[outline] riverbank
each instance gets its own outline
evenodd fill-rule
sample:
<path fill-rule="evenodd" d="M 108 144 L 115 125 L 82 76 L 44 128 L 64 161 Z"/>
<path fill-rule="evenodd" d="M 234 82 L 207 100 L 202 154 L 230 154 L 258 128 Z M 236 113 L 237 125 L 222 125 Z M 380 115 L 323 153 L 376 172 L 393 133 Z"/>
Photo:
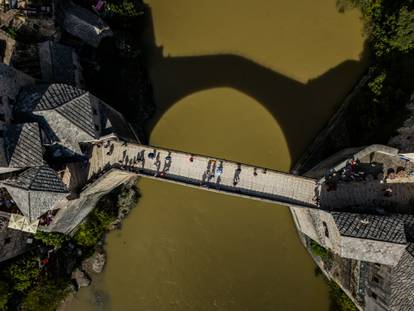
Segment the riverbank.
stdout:
<path fill-rule="evenodd" d="M 188 189 L 176 189 L 142 180 L 145 197 L 140 203 L 139 215 L 132 215 L 121 234 L 109 237 L 108 248 L 112 256 L 100 284 L 93 285 L 79 294 L 81 308 L 90 309 L 88 302 L 100 301 L 100 292 L 111 293 L 106 302 L 114 308 L 170 309 L 213 308 L 212 302 L 227 310 L 276 308 L 298 310 L 311 305 L 312 310 L 326 310 L 328 306 L 327 292 L 322 279 L 314 276 L 312 263 L 298 242 L 287 209 L 266 209 L 265 204 L 213 195 L 194 194 Z M 282 40 L 278 42 L 275 27 L 270 27 L 272 35 L 265 49 L 246 33 L 246 28 L 254 28 L 256 33 L 263 37 L 266 29 L 239 24 L 233 33 L 237 37 L 250 37 L 248 47 L 256 46 L 248 56 L 240 45 L 230 49 L 226 45 L 214 46 L 216 41 L 184 23 L 171 27 L 171 21 L 194 15 L 198 10 L 190 4 L 169 6 L 155 1 L 151 3 L 153 38 L 149 57 L 157 104 L 161 107 L 151 134 L 151 144 L 181 150 L 187 150 L 283 170 L 289 169 L 291 158 L 285 147 L 287 141 L 298 150 L 315 130 L 326 117 L 319 114 L 329 115 L 341 92 L 345 94 L 354 79 L 361 45 L 358 19 L 344 19 L 328 6 L 324 6 L 322 16 L 329 15 L 342 30 L 356 29 L 347 41 L 346 55 L 325 63 L 319 55 L 310 47 L 312 56 L 307 60 L 318 69 L 298 73 L 304 79 L 299 82 L 291 78 L 294 72 L 279 72 L 285 56 L 267 58 L 266 69 L 260 66 L 263 54 L 291 45 Z M 216 9 L 196 3 L 203 8 L 202 16 L 209 15 L 213 9 L 219 16 L 227 14 L 226 5 L 216 5 Z M 253 7 L 246 1 L 236 15 L 243 16 L 243 12 L 262 11 L 256 7 L 271 5 L 265 1 Z M 205 27 L 212 33 L 216 22 L 209 17 Z M 294 104 L 296 109 L 277 109 L 287 102 Z M 296 129 L 302 121 L 306 122 L 306 134 Z M 307 37 L 320 33 L 319 29 L 312 28 Z M 220 55 L 229 51 L 246 57 Z M 296 282 L 309 285 L 296 291 Z M 244 96 L 243 91 L 252 92 L 253 99 Z M 317 78 L 336 66 L 325 78 Z M 339 42 L 335 41 L 331 48 L 338 49 Z M 223 28 L 234 22 L 226 19 Z M 198 47 L 211 43 L 207 50 Z M 220 271 L 220 281 L 215 276 L 215 271 Z M 301 116 L 297 111 L 303 111 L 307 118 Z M 250 148 L 246 148 L 245 141 L 250 142 Z M 350 59 L 347 63 L 342 67 L 340 63 Z M 329 84 L 328 80 L 342 82 Z M 297 68 L 293 61 L 288 65 Z M 292 137 L 300 137 L 300 143 Z M 187 33 L 182 28 L 191 29 Z M 282 136 L 288 131 L 287 138 Z M 124 276 L 120 282 L 119 275 Z"/>
<path fill-rule="evenodd" d="M 98 61 L 97 64 L 100 68 L 92 68 L 93 70 L 91 70 L 92 74 L 90 75 L 92 78 L 87 79 L 89 80 L 89 82 L 87 81 L 92 88 L 94 84 L 96 88 L 96 90 L 94 91 L 96 94 L 100 94 L 98 92 L 101 87 L 103 89 L 102 92 L 107 92 L 108 93 L 106 98 L 104 97 L 110 103 L 114 104 L 119 103 L 117 102 L 119 100 L 121 102 L 121 104 L 127 103 L 128 105 L 133 104 L 133 102 L 126 101 L 124 102 L 124 100 L 129 100 L 129 98 L 125 98 L 121 96 L 124 96 L 124 94 L 119 94 L 117 92 L 114 92 L 114 88 L 118 88 L 119 84 L 121 83 L 122 80 L 120 80 L 122 77 L 125 78 L 126 77 L 128 78 L 128 82 L 130 78 L 132 82 L 132 79 L 135 79 L 136 77 L 135 75 L 128 77 L 128 72 L 126 76 L 124 75 L 123 77 L 122 75 L 118 74 L 117 69 L 121 68 L 121 71 L 125 69 L 125 65 L 122 65 L 123 66 L 118 68 L 119 64 L 118 62 L 115 62 L 117 64 L 116 66 L 109 67 L 111 64 L 109 63 L 108 66 L 103 66 L 110 69 L 107 69 L 106 71 L 102 69 L 101 65 L 104 64 L 104 62 Z M 109 44 L 105 46 L 109 46 L 109 48 L 105 50 L 101 50 L 103 55 L 105 56 L 107 53 L 108 55 L 114 55 L 106 58 L 113 61 L 113 59 L 117 58 L 119 55 L 118 52 L 114 53 L 110 52 L 115 50 L 111 50 L 111 45 Z M 273 248 L 276 243 L 271 244 L 269 242 L 268 251 L 265 254 L 262 254 L 260 256 L 257 257 L 265 258 L 273 258 L 274 263 L 274 258 L 276 257 L 273 255 L 273 257 L 271 257 L 270 255 L 275 253 L 270 250 L 270 248 Z M 261 235 L 255 236 L 255 239 L 252 238 L 250 240 L 255 241 L 251 242 L 251 245 L 255 245 L 258 244 L 257 241 L 260 241 L 261 237 L 264 237 L 269 235 L 266 235 L 266 232 Z M 220 216 L 224 216 L 221 214 L 215 215 L 219 217 L 215 217 L 216 219 L 213 219 L 211 224 L 209 224 L 208 228 L 212 228 L 212 225 L 215 225 L 220 219 L 223 219 Z M 207 113 L 204 114 L 205 117 L 206 115 L 210 115 L 211 111 L 220 111 L 221 113 L 223 112 L 222 107 L 218 107 L 216 109 L 212 109 L 210 105 L 210 108 L 207 110 Z M 231 250 L 234 247 L 234 244 L 229 243 L 229 245 L 223 247 L 223 249 L 225 252 Z M 103 74 L 105 72 L 111 74 L 114 73 L 115 78 L 111 77 L 111 79 L 108 79 L 108 77 Z M 252 280 L 250 280 L 249 284 L 256 284 L 257 281 L 261 281 L 259 278 Z M 292 279 L 295 279 L 295 277 L 292 276 L 294 272 L 293 271 L 289 271 L 289 269 L 286 269 L 286 265 L 280 265 L 283 266 L 286 270 L 291 273 Z M 236 256 L 239 258 L 235 258 L 234 262 L 238 259 L 237 263 L 241 262 L 240 258 L 246 257 L 245 256 Z M 279 280 L 277 278 L 274 278 L 273 280 L 269 280 L 269 283 L 275 284 L 275 280 Z M 240 233 L 244 228 L 242 225 L 239 229 L 242 229 L 240 231 L 236 233 L 238 237 L 240 235 Z M 230 217 L 232 224 L 234 223 L 234 219 L 238 217 L 234 217 L 233 215 Z M 131 58 L 129 56 L 125 58 L 125 64 L 127 64 L 129 59 Z M 240 291 L 241 288 L 235 289 L 235 292 L 243 293 L 242 290 Z M 269 227 L 274 226 L 276 224 L 273 222 L 269 224 Z M 252 296 L 261 297 L 259 296 L 261 294 L 259 293 L 259 295 L 256 295 L 257 293 L 253 293 Z M 252 305 L 256 302 L 257 304 L 258 300 L 251 299 L 255 301 L 252 302 Z M 138 124 L 138 126 L 141 126 L 144 123 L 140 124 L 140 122 L 136 122 L 136 124 Z M 202 227 L 202 225 L 198 226 L 197 231 L 200 231 L 200 227 Z M 223 230 L 223 231 L 217 230 L 217 232 L 229 232 Z M 239 247 L 239 249 L 243 249 L 245 245 L 242 245 L 242 247 Z M 261 230 L 255 227 L 256 232 Z M 273 221 L 274 219 L 281 219 L 281 218 L 273 217 Z M 216 231 L 216 230 L 206 230 L 208 235 L 208 231 Z M 245 269 L 245 266 L 249 266 L 244 262 L 244 268 Z M 214 267 L 214 265 L 212 264 L 209 265 L 209 267 Z M 255 275 L 261 275 L 256 271 Z M 225 98 L 222 96 L 218 100 L 222 100 L 222 98 Z M 255 154 L 254 159 L 257 159 L 257 156 Z M 178 246 L 182 244 L 182 242 L 178 243 Z M 267 278 L 263 278 L 262 280 L 268 280 Z M 191 148 L 195 148 L 194 145 L 191 146 Z M 300 278 L 303 282 L 304 278 Z M 201 72 L 196 72 L 199 75 Z M 240 213 L 240 210 L 237 211 L 237 213 Z M 121 42 L 125 42 L 124 40 L 121 40 Z M 219 267 L 224 266 L 220 264 Z M 279 284 L 282 284 L 283 282 L 279 282 Z M 123 91 L 129 91 L 124 89 Z M 246 136 L 244 136 L 244 139 L 246 139 Z M 275 143 L 275 141 L 273 141 L 273 145 Z M 225 226 L 223 226 L 224 229 L 226 229 Z M 214 241 L 218 240 L 216 236 L 216 239 Z M 148 267 L 147 265 L 144 265 L 145 267 Z M 269 295 L 269 296 L 275 296 L 275 295 Z M 184 241 L 181 239 L 179 241 Z M 142 244 L 137 242 L 137 244 Z M 262 266 L 267 266 L 267 264 Z M 216 119 L 218 116 L 215 116 Z M 211 132 L 208 134 L 211 135 Z M 87 51 L 85 51 L 85 55 Z M 135 65 L 131 65 L 131 67 Z M 171 72 L 175 74 L 175 72 Z M 272 90 L 270 88 L 267 89 Z M 141 136 L 145 136 L 145 135 L 141 135 Z M 279 165 L 279 164 L 275 164 L 275 165 Z M 188 215 L 192 215 L 192 214 L 188 214 Z M 269 232 L 273 232 L 273 231 L 269 231 Z M 216 253 L 220 253 L 220 252 L 216 252 Z M 131 105 L 131 108 L 133 105 Z M 171 140 L 171 138 L 168 139 Z M 189 202 L 186 200 L 186 202 Z M 246 215 L 249 215 L 246 213 Z M 246 218 L 249 218 L 248 216 Z M 199 219 L 198 217 L 196 219 Z M 270 219 L 270 217 L 267 218 Z M 246 224 L 249 225 L 249 223 Z M 177 258 L 174 256 L 174 258 Z M 229 261 L 228 263 L 232 261 Z M 225 283 L 223 287 L 225 286 Z M 171 128 L 169 130 L 171 130 Z M 211 273 L 211 271 L 209 273 Z"/>
<path fill-rule="evenodd" d="M 37 232 L 32 239 L 32 248 L 28 253 L 0 265 L 1 276 L 0 289 L 0 310 L 54 310 L 59 306 L 60 302 L 70 296 L 81 287 L 89 285 L 92 275 L 102 272 L 105 262 L 104 242 L 106 233 L 120 228 L 122 220 L 127 216 L 131 208 L 135 207 L 139 198 L 139 192 L 136 186 L 136 181 L 119 187 L 103 198 L 98 202 L 97 206 L 85 221 L 71 237 L 58 233 Z"/>
<path fill-rule="evenodd" d="M 391 138 L 397 134 L 404 121 L 410 117 L 411 113 L 407 107 L 414 86 L 414 40 L 410 31 L 414 17 L 413 5 L 404 0 L 395 1 L 395 3 L 384 3 L 378 4 L 374 1 L 342 0 L 337 2 L 338 9 L 345 11 L 351 9 L 357 9 L 361 12 L 364 23 L 364 32 L 367 39 L 367 48 L 370 52 L 370 65 L 365 75 L 357 84 L 331 119 L 314 140 L 294 166 L 292 172 L 303 175 L 320 161 L 343 149 L 374 144 L 388 144 Z"/>
<path fill-rule="evenodd" d="M 393 4 L 385 3 L 380 4 L 370 1 L 345 0 L 337 2 L 344 10 L 353 6 L 360 10 L 364 19 L 366 33 L 371 54 L 371 64 L 366 74 L 359 82 L 345 100 L 339 109 L 325 126 L 292 169 L 293 173 L 303 175 L 322 160 L 342 149 L 374 144 L 384 144 L 398 148 L 403 153 L 412 152 L 412 126 L 414 117 L 413 106 L 414 64 L 412 60 L 414 51 L 413 37 L 405 29 L 411 28 L 414 15 L 413 7 L 406 1 L 397 1 Z M 342 284 L 338 271 L 351 262 L 331 253 L 318 245 L 315 253 L 314 242 L 299 232 L 298 224 L 295 222 L 297 230 L 303 244 L 327 278 L 338 285 L 361 310 L 364 308 L 364 298 L 360 293 L 353 293 Z M 353 309 L 349 299 L 343 299 L 340 294 L 337 299 L 339 310 L 348 310 Z M 351 277 L 351 283 L 354 278 L 364 277 L 362 271 L 360 276 L 356 276 L 359 272 Z"/>

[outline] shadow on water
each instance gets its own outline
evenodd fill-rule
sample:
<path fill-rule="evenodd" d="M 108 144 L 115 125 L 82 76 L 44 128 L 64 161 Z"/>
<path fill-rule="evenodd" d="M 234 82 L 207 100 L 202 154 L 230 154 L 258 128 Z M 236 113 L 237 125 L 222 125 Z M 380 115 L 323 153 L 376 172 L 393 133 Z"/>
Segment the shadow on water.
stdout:
<path fill-rule="evenodd" d="M 146 7 L 146 29 L 143 44 L 146 56 L 154 71 L 159 72 L 156 83 L 157 112 L 148 129 L 150 133 L 166 111 L 181 99 L 193 93 L 217 87 L 227 87 L 235 89 L 253 98 L 263 105 L 273 116 L 282 130 L 288 145 L 292 161 L 295 161 L 306 146 L 312 140 L 326 120 L 331 116 L 338 103 L 338 99 L 344 98 L 349 89 L 343 85 L 351 86 L 355 83 L 356 73 L 362 74 L 367 62 L 367 48 L 362 52 L 359 61 L 348 60 L 331 69 L 320 76 L 309 81 L 305 84 L 292 79 L 241 56 L 227 54 L 217 55 L 173 57 L 163 55 L 163 48 L 156 45 L 151 9 Z"/>

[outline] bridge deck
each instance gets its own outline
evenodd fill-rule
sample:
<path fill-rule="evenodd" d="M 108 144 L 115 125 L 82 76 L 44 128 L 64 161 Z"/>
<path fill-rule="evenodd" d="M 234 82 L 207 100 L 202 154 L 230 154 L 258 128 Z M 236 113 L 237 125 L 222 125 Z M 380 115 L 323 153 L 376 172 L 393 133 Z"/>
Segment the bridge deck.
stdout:
<path fill-rule="evenodd" d="M 314 200 L 316 180 L 305 178 L 276 171 L 209 157 L 142 145 L 134 144 L 125 145 L 121 142 L 115 141 L 105 141 L 93 144 L 90 162 L 89 178 L 96 176 L 112 168 L 119 168 L 133 171 L 139 175 L 146 176 L 162 180 L 184 184 L 206 190 L 216 191 L 256 199 L 270 201 L 286 205 L 307 206 L 316 207 Z"/>

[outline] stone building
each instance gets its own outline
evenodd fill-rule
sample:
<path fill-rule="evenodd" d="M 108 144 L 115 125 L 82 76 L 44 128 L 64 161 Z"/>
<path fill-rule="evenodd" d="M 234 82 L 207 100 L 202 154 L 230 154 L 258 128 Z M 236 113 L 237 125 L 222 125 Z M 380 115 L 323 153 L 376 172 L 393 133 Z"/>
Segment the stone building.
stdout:
<path fill-rule="evenodd" d="M 411 210 L 414 196 L 413 154 L 399 154 L 398 149 L 377 145 L 366 148 L 344 150 L 323 161 L 304 175 L 318 179 L 319 209 L 303 209 L 295 207 L 291 208 L 294 220 L 303 240 L 309 248 L 312 240 L 323 246 L 331 252 L 329 258 L 314 258 L 328 277 L 338 283 L 360 308 L 371 311 L 394 310 L 412 310 L 414 303 L 414 297 L 412 293 L 414 289 L 414 216 Z"/>
<path fill-rule="evenodd" d="M 23 71 L 0 64 L 0 262 L 25 252 L 31 245 L 31 235 L 38 230 L 72 234 L 93 209 L 100 198 L 120 185 L 136 178 L 137 174 L 208 190 L 257 199 L 289 206 L 303 242 L 310 248 L 315 242 L 330 251 L 327 258 L 313 257 L 329 279 L 336 281 L 361 309 L 373 311 L 414 309 L 414 217 L 411 209 L 414 202 L 414 154 L 402 154 L 395 148 L 378 145 L 361 148 L 345 149 L 323 161 L 307 172 L 303 178 L 262 168 L 261 177 L 257 177 L 257 168 L 228 161 L 199 156 L 190 174 L 188 167 L 194 161 L 193 155 L 163 149 L 164 168 L 161 173 L 160 151 L 140 144 L 136 134 L 123 116 L 91 93 L 82 89 L 82 76 L 78 58 L 73 49 L 50 40 L 35 45 L 19 46 L 0 31 L 0 55 L 3 61 Z M 98 47 L 103 39 L 112 36 L 112 31 L 97 15 L 66 0 L 56 1 L 56 21 L 65 32 L 93 47 Z M 263 184 L 253 190 L 250 178 L 262 179 Z M 219 174 L 217 164 L 226 162 Z M 9 21 L 0 15 L 0 23 Z M 8 2 L 12 7 L 16 2 Z"/>
<path fill-rule="evenodd" d="M 93 47 L 98 47 L 103 39 L 109 37 L 113 37 L 113 32 L 107 24 L 95 14 L 88 10 L 80 6 L 73 3 L 72 1 L 65 0 L 63 1 L 58 1 L 56 13 L 56 21 L 66 32 L 79 39 L 83 42 Z"/>
<path fill-rule="evenodd" d="M 28 234 L 38 230 L 70 232 L 86 217 L 101 197 L 123 183 L 133 180 L 137 175 L 123 172 L 112 172 L 96 181 L 88 181 L 88 143 L 99 140 L 104 137 L 110 137 L 128 142 L 139 142 L 135 134 L 122 115 L 88 92 L 66 84 L 34 84 L 34 80 L 22 73 L 6 65 L 0 64 L 0 94 L 7 99 L 0 108 L 7 107 L 8 114 L 0 120 L 0 247 L 0 261 L 6 260 L 25 251 L 30 246 L 26 242 L 31 241 Z"/>

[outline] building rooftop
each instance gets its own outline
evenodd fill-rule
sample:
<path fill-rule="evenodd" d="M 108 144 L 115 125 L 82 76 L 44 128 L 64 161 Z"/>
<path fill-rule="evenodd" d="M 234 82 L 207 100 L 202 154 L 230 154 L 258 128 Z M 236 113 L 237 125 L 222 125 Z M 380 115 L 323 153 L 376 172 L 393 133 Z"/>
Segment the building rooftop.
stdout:
<path fill-rule="evenodd" d="M 16 107 L 16 111 L 21 112 L 35 112 L 54 109 L 77 100 L 88 92 L 66 84 L 53 84 L 49 85 L 39 85 L 23 88 L 19 94 Z"/>
<path fill-rule="evenodd" d="M 19 209 L 28 219 L 32 221 L 38 218 L 51 209 L 61 200 L 67 196 L 68 190 L 60 178 L 54 170 L 45 164 L 44 166 L 29 168 L 1 182 L 16 203 Z"/>
<path fill-rule="evenodd" d="M 66 1 L 62 1 L 57 11 L 57 23 L 66 31 L 72 35 L 80 39 L 84 42 L 94 47 L 98 47 L 103 38 L 112 36 L 114 34 L 109 27 L 99 16 L 80 6 L 75 4 L 71 1 Z"/>
<path fill-rule="evenodd" d="M 400 215 L 396 214 L 392 215 L 379 215 L 359 214 L 343 212 L 331 212 L 332 215 L 336 223 L 341 235 L 350 237 L 367 239 L 390 242 L 392 243 L 407 244 L 406 228 L 414 226 L 414 215 Z"/>
<path fill-rule="evenodd" d="M 9 167 L 21 167 L 19 168 L 40 166 L 44 164 L 39 124 L 35 123 L 26 123 L 24 124 L 10 124 L 5 126 L 4 137 L 4 142 L 7 160 Z"/>
<path fill-rule="evenodd" d="M 0 63 L 0 98 L 7 97 L 11 99 L 15 99 L 21 87 L 35 84 L 35 80 L 31 77 L 21 72 L 14 69 L 6 64 Z"/>
<path fill-rule="evenodd" d="M 57 83 L 63 83 L 75 86 L 81 86 L 81 70 L 77 54 L 75 52 L 73 48 L 51 41 L 47 41 L 38 44 L 40 65 L 42 80 L 46 82 Z"/>

